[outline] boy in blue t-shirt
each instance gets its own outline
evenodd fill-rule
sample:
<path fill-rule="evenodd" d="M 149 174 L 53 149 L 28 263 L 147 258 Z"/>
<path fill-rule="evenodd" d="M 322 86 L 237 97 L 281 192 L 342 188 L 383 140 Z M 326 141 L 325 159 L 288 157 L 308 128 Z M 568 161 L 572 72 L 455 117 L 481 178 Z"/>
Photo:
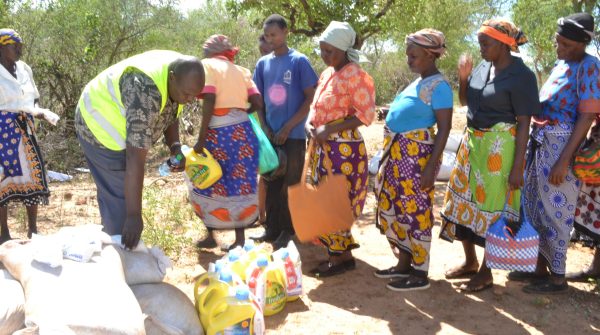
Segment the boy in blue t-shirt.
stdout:
<path fill-rule="evenodd" d="M 292 49 L 288 49 L 287 42 L 288 29 L 286 21 L 281 15 L 273 14 L 267 18 L 263 26 L 265 39 L 271 46 L 273 51 L 259 59 L 254 72 L 253 79 L 264 100 L 264 110 L 259 112 L 259 117 L 266 133 L 273 144 L 284 150 L 287 156 L 287 168 L 284 176 L 273 180 L 266 180 L 266 229 L 264 234 L 253 238 L 260 241 L 271 241 L 276 249 L 287 245 L 293 233 L 293 229 L 288 204 L 287 187 L 296 184 L 300 181 L 305 158 L 306 144 L 305 123 L 317 84 L 318 78 L 306 56 Z"/>

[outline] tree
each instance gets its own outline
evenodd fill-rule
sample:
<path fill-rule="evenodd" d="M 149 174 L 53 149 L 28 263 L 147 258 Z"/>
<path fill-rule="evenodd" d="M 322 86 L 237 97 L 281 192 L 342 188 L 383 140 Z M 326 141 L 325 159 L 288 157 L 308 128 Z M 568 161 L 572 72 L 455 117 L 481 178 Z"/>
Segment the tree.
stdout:
<path fill-rule="evenodd" d="M 305 0 L 287 2 L 275 0 L 260 1 L 256 0 L 246 0 L 242 1 L 228 0 L 228 7 L 236 13 L 257 9 L 265 17 L 273 13 L 279 13 L 288 20 L 290 33 L 300 34 L 310 37 L 318 36 L 327 26 L 332 19 L 349 22 L 357 32 L 355 47 L 360 49 L 366 39 L 384 30 L 386 26 L 391 24 L 387 14 L 399 5 L 397 0 L 362 0 L 355 1 L 349 0 L 327 1 Z"/>
<path fill-rule="evenodd" d="M 573 13 L 585 11 L 594 15 L 597 24 L 599 17 L 599 2 L 596 0 L 572 0 L 568 1 L 560 0 L 547 0 L 542 2 L 535 0 L 518 0 L 513 8 L 513 19 L 516 24 L 521 27 L 528 38 L 529 42 L 525 47 L 532 60 L 533 69 L 536 73 L 539 83 L 542 83 L 544 78 L 551 70 L 556 60 L 556 55 L 554 49 L 554 35 L 556 31 L 557 23 L 557 19 Z M 596 51 L 598 41 L 596 38 Z"/>

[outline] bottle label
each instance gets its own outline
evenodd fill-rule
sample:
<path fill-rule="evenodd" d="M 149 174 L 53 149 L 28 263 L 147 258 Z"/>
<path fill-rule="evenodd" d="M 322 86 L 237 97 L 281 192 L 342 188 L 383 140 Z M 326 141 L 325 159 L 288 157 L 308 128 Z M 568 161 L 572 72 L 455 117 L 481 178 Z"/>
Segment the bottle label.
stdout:
<path fill-rule="evenodd" d="M 209 176 L 208 171 L 208 167 L 205 165 L 194 165 L 189 168 L 188 176 L 189 176 L 191 181 L 196 185 L 200 184 L 205 181 L 208 177 Z"/>
<path fill-rule="evenodd" d="M 286 292 L 284 287 L 278 283 L 269 281 L 267 281 L 267 285 L 265 303 L 265 310 L 269 310 L 275 312 L 277 312 L 282 309 L 286 301 Z"/>
<path fill-rule="evenodd" d="M 215 333 L 218 335 L 249 335 L 252 333 L 250 328 L 251 322 L 251 318 L 249 318 L 244 320 L 239 323 L 227 328 L 223 329 L 223 331 Z"/>

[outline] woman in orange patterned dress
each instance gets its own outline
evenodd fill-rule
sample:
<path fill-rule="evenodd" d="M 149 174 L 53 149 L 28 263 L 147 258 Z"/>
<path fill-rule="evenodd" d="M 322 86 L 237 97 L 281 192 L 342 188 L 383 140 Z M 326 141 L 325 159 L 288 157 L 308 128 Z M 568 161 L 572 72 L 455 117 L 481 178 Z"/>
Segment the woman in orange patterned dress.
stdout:
<path fill-rule="evenodd" d="M 351 202 L 354 217 L 358 218 L 362 212 L 366 197 L 368 181 L 367 158 L 365 143 L 358 129 L 359 126 L 372 124 L 375 113 L 375 89 L 373 79 L 358 65 L 361 55 L 358 51 L 352 48 L 355 42 L 355 33 L 348 23 L 332 21 L 320 38 L 321 57 L 328 67 L 321 75 L 307 122 L 307 127 L 312 140 L 318 144 L 315 151 L 309 154 L 312 182 L 316 184 L 327 174 L 326 165 L 330 166 L 334 174 L 344 174 L 348 181 L 348 196 Z M 351 250 L 359 246 L 354 240 L 350 230 L 321 236 L 320 240 L 327 249 L 330 257 L 311 272 L 321 277 L 336 275 L 355 268 L 356 265 Z M 326 160 L 324 150 L 326 150 L 328 158 Z"/>

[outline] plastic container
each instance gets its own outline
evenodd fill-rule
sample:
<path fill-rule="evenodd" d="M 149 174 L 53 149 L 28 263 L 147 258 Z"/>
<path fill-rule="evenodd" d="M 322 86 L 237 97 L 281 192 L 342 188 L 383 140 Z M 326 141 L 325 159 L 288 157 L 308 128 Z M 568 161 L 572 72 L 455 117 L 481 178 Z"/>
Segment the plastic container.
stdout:
<path fill-rule="evenodd" d="M 285 306 L 287 300 L 286 285 L 286 279 L 284 274 L 284 270 L 280 263 L 272 262 L 264 269 L 265 285 L 265 300 L 263 312 L 265 316 L 273 315 L 279 313 Z"/>
<path fill-rule="evenodd" d="M 176 156 L 172 156 L 167 160 L 160 164 L 158 168 L 159 175 L 163 177 L 168 176 L 171 174 L 170 167 L 173 166 L 178 165 L 183 157 L 181 154 L 177 154 Z"/>
<path fill-rule="evenodd" d="M 266 294 L 266 279 L 264 274 L 266 269 L 269 264 L 269 261 L 267 257 L 263 255 L 261 255 L 248 268 L 246 272 L 246 282 L 248 286 L 250 291 L 254 296 L 262 311 L 264 311 Z"/>
<path fill-rule="evenodd" d="M 207 318 L 209 326 L 206 329 L 206 334 L 211 335 L 224 334 L 249 335 L 253 334 L 260 335 L 264 334 L 264 321 L 263 316 L 257 308 L 256 304 L 250 300 L 250 293 L 247 287 L 242 286 L 237 288 L 234 296 L 222 299 L 212 306 L 207 312 Z"/>
<path fill-rule="evenodd" d="M 225 261 L 221 260 L 218 260 L 214 263 L 209 263 L 208 271 L 201 276 L 199 278 L 196 282 L 194 288 L 194 301 L 196 304 L 197 309 L 198 307 L 198 300 L 201 293 L 209 286 L 215 282 L 219 280 L 219 275 L 225 264 Z"/>
<path fill-rule="evenodd" d="M 303 292 L 302 281 L 302 276 L 301 263 L 299 257 L 294 259 L 290 256 L 290 252 L 286 248 L 282 248 L 283 250 L 280 255 L 281 257 L 281 263 L 282 261 L 286 280 L 286 287 L 287 301 L 293 301 L 297 300 L 301 296 Z"/>
<path fill-rule="evenodd" d="M 201 323 L 206 330 L 209 324 L 208 316 L 208 312 L 212 307 L 215 304 L 224 298 L 233 295 L 233 280 L 232 273 L 226 268 L 221 270 L 218 280 L 213 280 L 198 297 L 197 302 L 197 307 L 199 314 Z"/>
<path fill-rule="evenodd" d="M 227 257 L 228 261 L 227 265 L 235 275 L 238 278 L 233 279 L 239 279 L 243 284 L 245 277 L 245 271 L 247 266 L 243 259 L 244 254 L 242 248 L 236 248 L 229 251 Z"/>
<path fill-rule="evenodd" d="M 199 189 L 205 189 L 211 186 L 222 177 L 222 171 L 219 163 L 215 160 L 210 152 L 205 147 L 203 150 L 203 154 L 198 154 L 191 148 L 184 145 L 181 149 L 186 159 L 185 170 L 186 175 L 195 187 Z"/>
<path fill-rule="evenodd" d="M 256 246 L 252 240 L 246 240 L 243 248 L 240 252 L 240 256 L 236 263 L 234 272 L 239 275 L 242 281 L 246 282 L 247 276 L 248 271 L 247 270 L 260 256 L 264 256 L 269 260 L 270 258 L 269 253 L 261 246 Z"/>

